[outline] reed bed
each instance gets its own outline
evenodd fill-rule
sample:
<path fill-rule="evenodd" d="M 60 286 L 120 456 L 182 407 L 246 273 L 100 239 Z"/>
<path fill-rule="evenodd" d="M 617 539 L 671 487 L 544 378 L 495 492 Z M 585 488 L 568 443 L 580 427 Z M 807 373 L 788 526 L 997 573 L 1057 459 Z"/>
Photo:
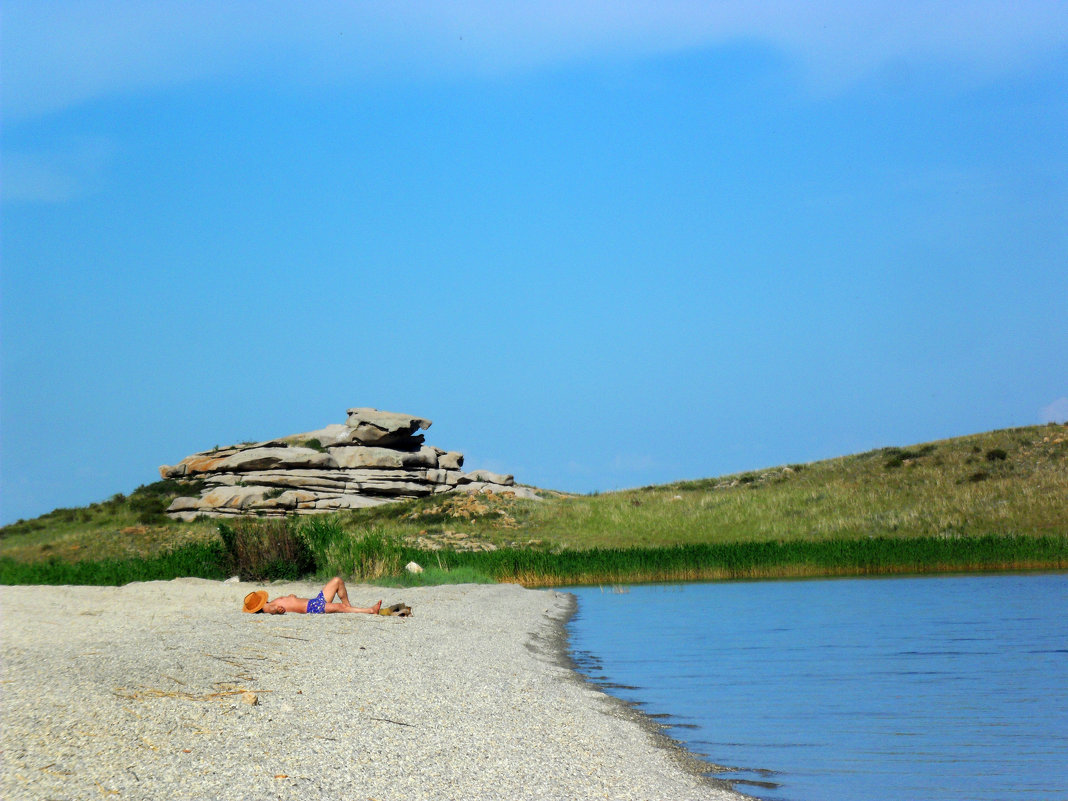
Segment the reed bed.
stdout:
<path fill-rule="evenodd" d="M 876 538 L 804 541 L 709 543 L 646 548 L 603 548 L 553 551 L 527 548 L 507 548 L 487 552 L 424 550 L 408 547 L 377 532 L 355 538 L 338 529 L 340 537 L 318 552 L 315 573 L 383 583 L 512 582 L 535 587 L 584 584 L 830 576 L 1068 569 L 1068 536 L 1008 536 L 909 538 Z M 0 584 L 116 584 L 188 576 L 221 579 L 230 574 L 231 560 L 223 547 L 186 546 L 156 559 L 29 563 L 0 558 Z M 408 576 L 401 567 L 412 560 L 430 569 L 425 577 Z M 264 578 L 258 572 L 244 578 Z"/>
<path fill-rule="evenodd" d="M 512 581 L 528 586 L 557 586 L 582 584 L 828 576 L 941 573 L 1068 568 L 1068 537 L 989 536 L 973 538 L 876 538 L 812 541 L 699 544 L 652 548 L 571 550 L 556 552 L 510 549 L 487 553 L 451 553 L 443 557 L 451 567 L 466 567 L 501 581 Z"/>

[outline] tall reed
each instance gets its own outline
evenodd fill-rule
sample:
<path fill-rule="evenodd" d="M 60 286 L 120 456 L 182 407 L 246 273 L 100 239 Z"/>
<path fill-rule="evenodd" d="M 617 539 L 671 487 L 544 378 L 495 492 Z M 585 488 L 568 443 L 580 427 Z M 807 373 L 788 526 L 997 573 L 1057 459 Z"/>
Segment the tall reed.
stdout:
<path fill-rule="evenodd" d="M 316 567 L 315 557 L 294 521 L 287 518 L 264 520 L 252 518 L 240 518 L 232 523 L 224 522 L 219 524 L 218 530 L 228 558 L 226 564 L 228 571 L 246 580 L 297 579 L 314 571 Z"/>
<path fill-rule="evenodd" d="M 493 552 L 411 553 L 412 559 L 443 560 L 445 567 L 469 567 L 501 581 L 512 581 L 528 586 L 558 586 L 566 584 L 628 582 L 890 574 L 895 573 L 942 573 L 997 570 L 1068 569 L 1068 536 L 1028 537 L 1010 535 L 969 538 L 876 538 L 805 541 L 698 544 L 651 548 L 569 550 L 554 552 L 525 549 L 501 549 Z"/>
<path fill-rule="evenodd" d="M 320 569 L 328 573 L 346 576 L 359 580 L 370 580 L 399 575 L 402 571 L 404 550 L 397 539 L 386 535 L 376 528 L 369 528 L 354 534 L 344 534 L 336 539 L 326 548 Z"/>

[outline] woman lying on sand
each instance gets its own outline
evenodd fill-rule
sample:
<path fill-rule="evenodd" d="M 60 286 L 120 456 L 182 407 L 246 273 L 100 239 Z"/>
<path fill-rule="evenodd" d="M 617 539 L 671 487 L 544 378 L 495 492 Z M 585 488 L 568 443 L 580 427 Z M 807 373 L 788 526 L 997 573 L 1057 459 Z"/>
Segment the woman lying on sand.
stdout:
<path fill-rule="evenodd" d="M 267 591 L 254 591 L 245 597 L 243 610 L 250 613 L 285 614 L 286 612 L 315 614 L 332 613 L 355 613 L 378 614 L 382 605 L 381 599 L 374 606 L 367 608 L 359 608 L 351 606 L 345 585 L 341 578 L 335 577 L 329 581 L 315 598 L 311 599 L 297 597 L 292 594 L 269 601 Z M 333 603 L 335 596 L 340 597 L 341 603 Z"/>

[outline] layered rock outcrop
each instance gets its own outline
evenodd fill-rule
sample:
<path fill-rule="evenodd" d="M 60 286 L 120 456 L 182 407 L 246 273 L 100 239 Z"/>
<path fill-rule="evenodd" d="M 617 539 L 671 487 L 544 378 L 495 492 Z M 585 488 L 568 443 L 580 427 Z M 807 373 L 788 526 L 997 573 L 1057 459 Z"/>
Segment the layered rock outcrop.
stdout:
<path fill-rule="evenodd" d="M 448 492 L 511 492 L 520 497 L 537 498 L 530 489 L 515 486 L 513 477 L 480 470 L 463 473 L 463 454 L 424 445 L 424 435 L 417 433 L 432 426 L 427 419 L 368 408 L 349 409 L 346 423 L 329 425 L 319 430 L 256 443 L 245 443 L 194 454 L 175 465 L 159 467 L 162 478 L 202 482 L 200 497 L 177 497 L 166 511 L 169 516 L 187 521 L 200 516 L 274 515 L 320 513 L 373 506 L 398 500 Z"/>

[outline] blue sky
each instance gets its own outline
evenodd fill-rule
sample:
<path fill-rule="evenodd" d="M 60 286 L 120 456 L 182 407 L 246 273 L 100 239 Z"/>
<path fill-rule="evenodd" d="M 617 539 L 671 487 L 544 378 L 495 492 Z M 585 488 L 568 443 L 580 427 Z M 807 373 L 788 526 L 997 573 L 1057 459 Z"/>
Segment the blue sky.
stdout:
<path fill-rule="evenodd" d="M 14 2 L 3 10 L 0 523 L 96 501 L 158 479 L 157 467 L 214 445 L 291 434 L 343 421 L 350 406 L 370 406 L 430 417 L 429 443 L 465 452 L 468 466 L 511 472 L 523 483 L 587 493 L 699 477 L 1068 418 L 1068 17 L 1060 2 L 643 3 L 593 2 L 200 3 Z"/>

